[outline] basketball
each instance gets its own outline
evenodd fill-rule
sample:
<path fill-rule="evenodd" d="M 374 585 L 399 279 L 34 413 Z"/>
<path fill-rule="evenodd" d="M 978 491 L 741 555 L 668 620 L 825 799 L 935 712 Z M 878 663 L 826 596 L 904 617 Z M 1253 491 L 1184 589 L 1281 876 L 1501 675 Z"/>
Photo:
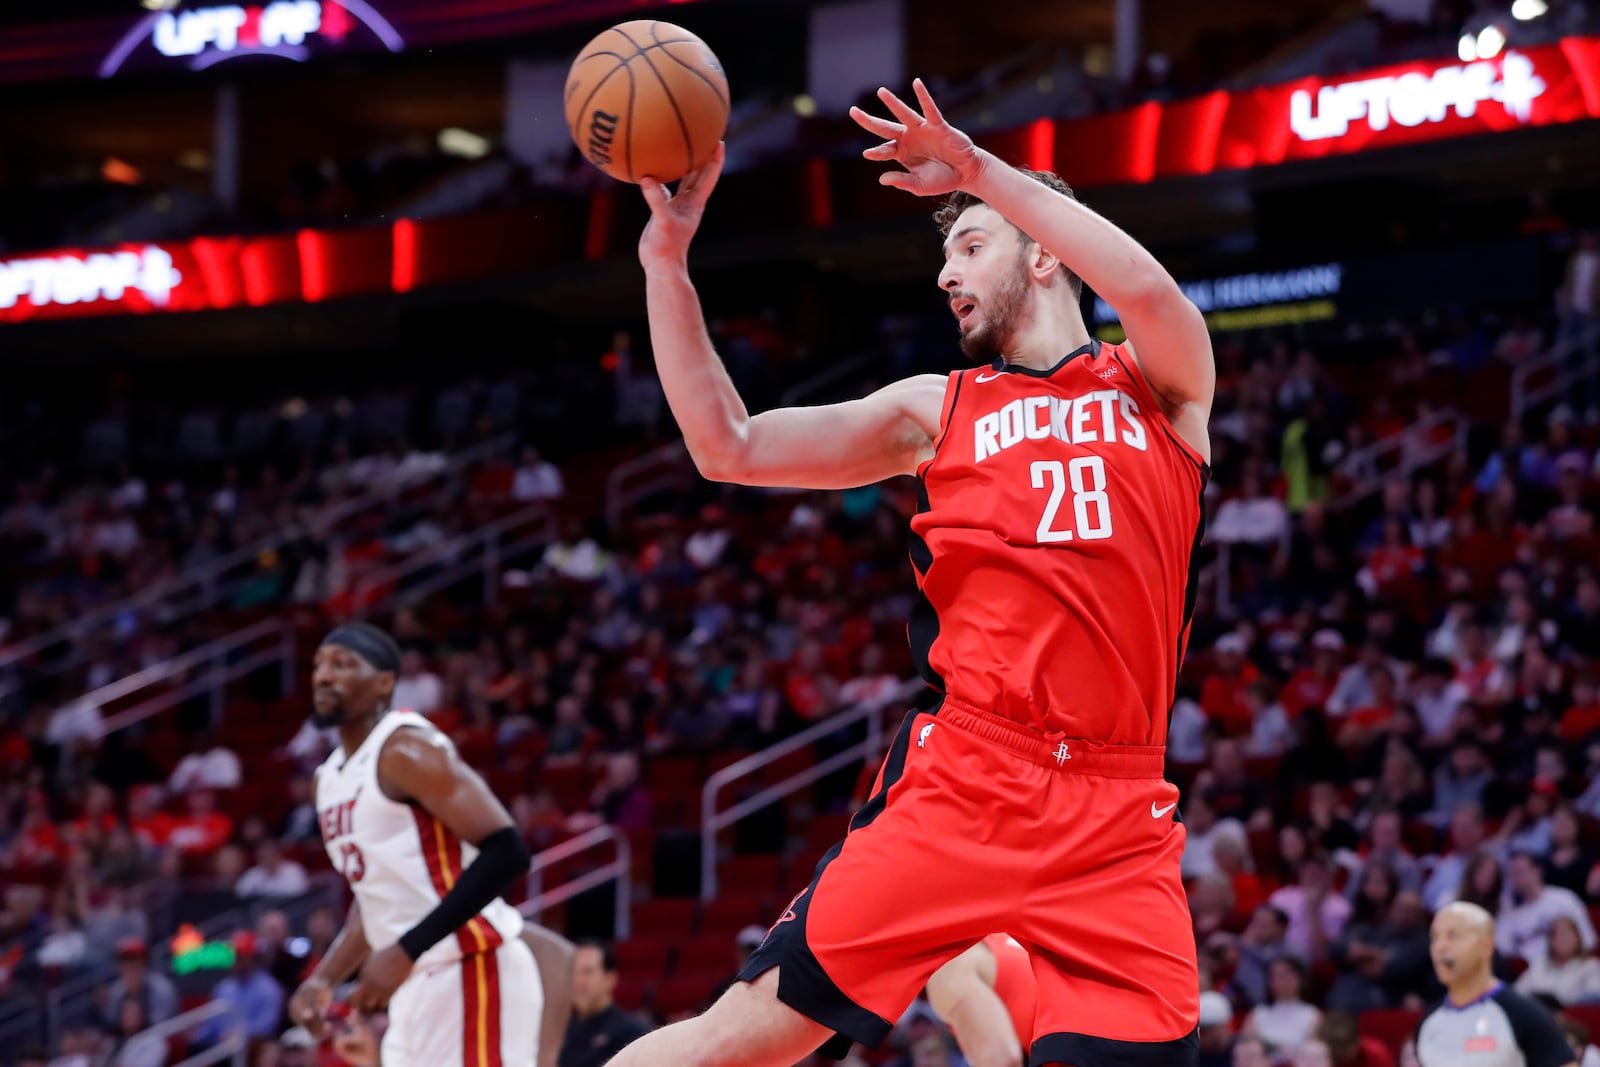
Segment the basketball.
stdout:
<path fill-rule="evenodd" d="M 638 19 L 609 28 L 591 40 L 572 63 L 564 90 L 565 114 L 570 133 L 586 159 L 613 178 L 636 183 L 646 177 L 673 182 L 707 161 L 726 130 L 730 108 L 728 84 L 720 62 L 701 38 L 671 23 Z"/>

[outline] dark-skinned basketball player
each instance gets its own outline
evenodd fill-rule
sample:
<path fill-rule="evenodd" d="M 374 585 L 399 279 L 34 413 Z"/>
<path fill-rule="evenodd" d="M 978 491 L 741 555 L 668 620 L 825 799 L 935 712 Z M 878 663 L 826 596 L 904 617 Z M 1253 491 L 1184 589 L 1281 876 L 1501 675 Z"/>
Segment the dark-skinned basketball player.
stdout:
<path fill-rule="evenodd" d="M 570 947 L 549 932 L 533 929 L 499 896 L 528 869 L 529 854 L 507 811 L 475 771 L 462 763 L 449 739 L 414 712 L 389 709 L 401 659 L 395 641 L 376 627 L 358 622 L 333 629 L 316 651 L 313 673 L 314 723 L 338 729 L 340 742 L 317 772 L 312 790 L 325 847 L 355 896 L 345 926 L 318 967 L 291 999 L 292 1020 L 320 1036 L 334 986 L 360 971 L 349 1005 L 356 1013 L 389 1012 L 381 1056 L 386 1067 L 526 1067 L 554 1061 L 564 1029 L 570 985 Z M 540 956 L 550 972 L 541 982 Z"/>
<path fill-rule="evenodd" d="M 974 369 L 909 378 L 847 403 L 749 414 L 712 345 L 687 266 L 688 249 L 720 170 L 722 151 L 672 193 L 655 181 L 640 183 L 652 215 L 639 242 L 653 350 L 666 396 L 697 468 L 709 479 L 758 486 L 843 489 L 906 474 L 919 480 L 910 551 L 920 596 L 908 627 L 915 663 L 941 698 L 935 710 L 906 716 L 867 801 L 729 989 L 704 1015 L 655 1032 L 621 1051 L 613 1067 L 786 1067 L 817 1048 L 836 1055 L 852 1041 L 876 1046 L 937 969 L 998 929 L 1026 948 L 1039 991 L 1028 1063 L 1095 1067 L 1183 1067 L 1196 1061 L 1199 988 L 1195 944 L 1179 867 L 1186 833 L 1175 817 L 1178 790 L 1163 778 L 1167 725 L 1194 604 L 1193 558 L 1201 537 L 1215 371 L 1205 319 L 1159 262 L 1132 237 L 1078 202 L 1061 177 L 1008 167 L 946 121 L 923 85 L 913 83 L 921 111 L 880 89 L 890 119 L 851 109 L 856 123 L 883 140 L 865 158 L 900 166 L 879 181 L 917 195 L 944 197 L 935 217 L 945 241 L 937 282 Z M 1106 345 L 1091 337 L 1080 311 L 1080 278 L 1119 312 L 1129 343 Z"/>

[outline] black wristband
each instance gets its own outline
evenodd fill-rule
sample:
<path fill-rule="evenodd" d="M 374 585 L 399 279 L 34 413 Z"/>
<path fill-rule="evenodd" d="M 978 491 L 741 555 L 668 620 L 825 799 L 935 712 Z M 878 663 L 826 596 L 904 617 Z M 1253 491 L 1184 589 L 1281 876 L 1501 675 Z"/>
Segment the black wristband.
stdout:
<path fill-rule="evenodd" d="M 526 873 L 530 858 L 527 846 L 516 829 L 508 826 L 491 834 L 478 844 L 479 854 L 464 871 L 436 908 L 398 939 L 400 947 L 413 962 L 429 949 L 470 921 L 504 892 L 519 875 Z"/>

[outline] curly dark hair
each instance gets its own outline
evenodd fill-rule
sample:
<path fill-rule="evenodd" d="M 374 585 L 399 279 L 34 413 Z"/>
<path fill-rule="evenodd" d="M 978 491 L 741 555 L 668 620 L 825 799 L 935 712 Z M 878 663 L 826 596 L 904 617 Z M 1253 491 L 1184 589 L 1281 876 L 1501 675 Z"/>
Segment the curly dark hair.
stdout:
<path fill-rule="evenodd" d="M 984 203 L 983 199 L 963 190 L 956 190 L 946 196 L 933 215 L 933 219 L 942 237 L 948 237 L 956 221 L 964 211 L 975 205 Z M 1079 201 L 1075 192 L 1065 180 L 1053 172 L 1017 167 L 1018 171 L 1072 200 Z M 1063 263 L 1061 268 L 1066 275 L 1075 297 L 1081 296 L 1081 280 Z M 1034 237 L 1012 224 L 1026 241 L 1033 241 Z"/>

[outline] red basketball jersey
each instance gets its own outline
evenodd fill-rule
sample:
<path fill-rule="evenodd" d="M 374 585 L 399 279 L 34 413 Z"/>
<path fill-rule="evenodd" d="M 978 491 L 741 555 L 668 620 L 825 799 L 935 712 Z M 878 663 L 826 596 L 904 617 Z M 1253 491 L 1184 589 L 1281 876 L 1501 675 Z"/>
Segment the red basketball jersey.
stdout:
<path fill-rule="evenodd" d="M 1140 372 L 1119 347 L 1092 341 L 1046 372 L 1001 364 L 951 373 L 934 456 L 919 468 L 919 512 L 911 521 L 911 554 L 921 594 L 909 627 L 912 649 L 923 678 L 946 695 L 1049 734 L 1114 744 L 1163 745 L 1194 600 L 1193 560 L 1203 532 L 1202 495 L 1210 468 L 1167 422 Z"/>

